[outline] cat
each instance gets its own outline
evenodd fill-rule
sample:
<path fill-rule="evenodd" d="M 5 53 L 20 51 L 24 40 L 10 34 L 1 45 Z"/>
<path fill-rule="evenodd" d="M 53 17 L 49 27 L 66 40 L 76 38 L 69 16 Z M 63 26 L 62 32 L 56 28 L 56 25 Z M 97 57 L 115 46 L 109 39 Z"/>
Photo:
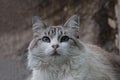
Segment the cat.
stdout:
<path fill-rule="evenodd" d="M 47 25 L 38 17 L 37 16 L 33 17 L 32 21 L 33 25 L 33 39 L 30 43 L 29 47 L 28 48 L 28 66 L 32 71 L 32 75 L 30 80 L 116 80 L 115 76 L 110 63 L 106 56 L 106 52 L 100 48 L 94 45 L 88 44 L 81 41 L 79 37 L 79 31 L 80 21 L 79 16 L 75 15 L 74 15 L 70 17 L 64 25 L 56 26 L 49 26 Z"/>

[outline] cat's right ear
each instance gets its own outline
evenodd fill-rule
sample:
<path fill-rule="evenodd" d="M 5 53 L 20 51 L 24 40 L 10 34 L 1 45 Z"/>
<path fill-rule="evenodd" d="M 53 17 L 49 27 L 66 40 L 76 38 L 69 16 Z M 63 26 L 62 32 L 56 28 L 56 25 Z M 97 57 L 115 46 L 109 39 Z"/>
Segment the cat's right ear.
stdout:
<path fill-rule="evenodd" d="M 47 28 L 47 26 L 38 16 L 34 16 L 32 19 L 32 28 L 34 35 L 34 36 L 38 36 L 41 32 L 42 31 Z"/>

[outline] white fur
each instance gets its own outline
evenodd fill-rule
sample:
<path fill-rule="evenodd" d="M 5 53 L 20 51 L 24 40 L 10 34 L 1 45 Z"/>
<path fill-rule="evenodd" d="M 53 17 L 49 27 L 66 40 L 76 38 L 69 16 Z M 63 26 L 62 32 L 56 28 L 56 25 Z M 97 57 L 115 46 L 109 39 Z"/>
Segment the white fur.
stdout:
<path fill-rule="evenodd" d="M 47 63 L 46 61 L 44 64 L 44 60 L 42 63 L 42 61 L 36 62 L 34 59 L 31 58 L 34 57 L 30 54 L 34 54 L 31 51 L 29 52 L 28 59 L 30 63 L 29 65 L 33 65 L 35 62 L 37 63 L 36 65 L 40 67 L 34 67 L 32 68 L 33 72 L 32 75 L 32 79 L 30 80 L 115 80 L 114 77 L 112 70 L 112 69 L 104 54 L 105 54 L 105 52 L 98 48 L 90 45 L 91 46 L 84 45 L 84 50 L 82 50 L 75 48 L 77 49 L 72 49 L 71 52 L 74 52 L 72 56 L 67 57 L 63 57 L 57 58 L 51 57 L 54 58 L 55 59 L 51 60 L 50 58 Z M 47 61 L 47 59 L 45 60 Z M 31 60 L 33 61 L 30 61 Z"/>

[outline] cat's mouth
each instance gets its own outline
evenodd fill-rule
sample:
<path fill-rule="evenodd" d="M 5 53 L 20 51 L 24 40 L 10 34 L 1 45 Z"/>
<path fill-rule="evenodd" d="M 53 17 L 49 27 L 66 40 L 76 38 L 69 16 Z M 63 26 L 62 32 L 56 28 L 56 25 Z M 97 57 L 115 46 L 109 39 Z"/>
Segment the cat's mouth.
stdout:
<path fill-rule="evenodd" d="M 52 52 L 54 53 L 51 54 L 51 56 L 60 56 L 60 55 L 56 50 Z"/>

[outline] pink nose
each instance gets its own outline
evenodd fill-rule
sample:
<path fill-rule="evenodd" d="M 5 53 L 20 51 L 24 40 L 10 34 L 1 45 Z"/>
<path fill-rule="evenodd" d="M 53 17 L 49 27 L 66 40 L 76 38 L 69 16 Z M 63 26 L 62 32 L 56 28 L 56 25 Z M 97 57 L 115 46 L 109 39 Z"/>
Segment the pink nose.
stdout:
<path fill-rule="evenodd" d="M 52 45 L 53 48 L 56 49 L 60 46 L 58 45 Z"/>

